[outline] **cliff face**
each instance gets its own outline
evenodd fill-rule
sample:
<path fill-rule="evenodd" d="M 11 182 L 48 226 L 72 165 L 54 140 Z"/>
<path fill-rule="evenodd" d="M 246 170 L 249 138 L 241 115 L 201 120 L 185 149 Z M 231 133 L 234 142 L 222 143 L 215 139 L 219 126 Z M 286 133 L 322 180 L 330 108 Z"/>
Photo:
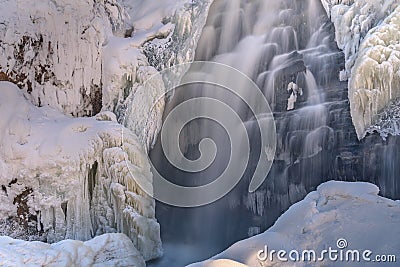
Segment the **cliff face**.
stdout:
<path fill-rule="evenodd" d="M 25 0 L 0 0 L 0 108 L 1 112 L 0 129 L 0 183 L 2 188 L 0 195 L 2 202 L 0 217 L 2 221 L 0 233 L 23 239 L 53 242 L 68 238 L 86 240 L 104 233 L 122 232 L 128 236 L 146 261 L 162 254 L 159 225 L 155 218 L 155 201 L 143 192 L 137 183 L 138 179 L 150 183 L 152 179 L 147 155 L 160 128 L 164 104 L 163 98 L 155 105 L 156 100 L 164 94 L 164 84 L 161 77 L 157 77 L 158 70 L 173 64 L 192 60 L 197 39 L 205 21 L 210 1 L 157 1 L 149 4 L 144 1 L 88 0 L 42 0 L 33 2 Z M 155 75 L 151 83 L 145 82 Z"/>

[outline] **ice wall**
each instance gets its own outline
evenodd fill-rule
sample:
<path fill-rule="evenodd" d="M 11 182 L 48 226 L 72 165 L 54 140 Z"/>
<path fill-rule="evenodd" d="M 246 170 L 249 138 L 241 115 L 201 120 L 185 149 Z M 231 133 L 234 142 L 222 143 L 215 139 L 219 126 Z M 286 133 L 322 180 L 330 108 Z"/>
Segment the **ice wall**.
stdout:
<path fill-rule="evenodd" d="M 349 93 L 350 105 L 352 112 L 353 121 L 359 137 L 363 137 L 367 128 L 375 124 L 377 120 L 377 115 L 389 106 L 390 102 L 400 97 L 400 6 L 378 26 L 371 30 L 364 40 L 360 47 L 359 55 L 355 63 L 349 83 Z M 400 132 L 394 129 L 389 133 L 397 135 Z"/>
<path fill-rule="evenodd" d="M 339 48 L 344 51 L 346 60 L 345 69 L 340 75 L 343 80 L 349 79 L 349 97 L 353 121 L 359 140 L 365 136 L 367 128 L 374 124 L 377 114 L 383 110 L 390 101 L 398 97 L 397 89 L 400 77 L 398 72 L 399 52 L 398 30 L 399 26 L 399 10 L 395 8 L 400 4 L 397 0 L 391 0 L 385 1 L 381 0 L 321 0 L 336 29 L 335 37 Z"/>
<path fill-rule="evenodd" d="M 48 242 L 60 241 L 67 238 L 85 240 L 104 233 L 120 232 L 128 235 L 146 260 L 161 256 L 161 243 L 159 233 L 159 225 L 155 218 L 155 202 L 136 185 L 138 179 L 151 183 L 152 177 L 145 150 L 134 134 L 117 123 L 114 114 L 109 112 L 100 113 L 94 118 L 70 118 L 49 107 L 37 108 L 25 99 L 18 87 L 8 82 L 0 82 L 0 113 L 2 117 L 0 124 L 0 158 L 1 210 L 0 215 L 2 221 L 9 225 L 16 225 L 24 230 L 19 235 L 12 227 L 4 233 L 26 238 L 33 233 Z"/>

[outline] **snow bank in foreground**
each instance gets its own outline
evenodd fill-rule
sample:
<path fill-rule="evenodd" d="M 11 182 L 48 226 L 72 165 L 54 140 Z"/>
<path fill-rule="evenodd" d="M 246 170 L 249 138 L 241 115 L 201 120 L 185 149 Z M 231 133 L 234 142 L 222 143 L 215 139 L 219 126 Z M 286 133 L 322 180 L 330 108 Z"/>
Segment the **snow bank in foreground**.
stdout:
<path fill-rule="evenodd" d="M 113 33 L 123 26 L 124 12 L 115 0 L 96 1 L 92 0 L 68 0 L 58 1 L 40 0 L 36 1 L 24 0 L 2 0 L 0 4 L 0 72 L 5 80 L 12 81 L 25 91 L 25 95 L 37 106 L 49 105 L 65 113 L 80 116 L 96 114 L 101 108 L 102 64 L 102 47 Z"/>
<path fill-rule="evenodd" d="M 377 113 L 383 110 L 390 101 L 400 96 L 400 71 L 400 44 L 399 33 L 400 23 L 399 19 L 400 13 L 399 0 L 321 0 L 336 29 L 335 34 L 338 47 L 344 51 L 346 61 L 345 65 L 346 69 L 341 74 L 342 80 L 349 79 L 349 97 L 353 121 L 359 140 L 365 136 L 366 129 L 375 122 Z"/>
<path fill-rule="evenodd" d="M 369 250 L 373 252 L 371 259 L 377 255 L 395 255 L 400 261 L 400 230 L 398 226 L 400 222 L 400 202 L 391 200 L 378 196 L 379 189 L 374 185 L 366 183 L 352 183 L 331 181 L 320 185 L 316 191 L 307 195 L 305 199 L 294 205 L 278 219 L 274 226 L 260 235 L 238 242 L 220 254 L 205 262 L 190 265 L 191 267 L 244 266 L 321 266 L 322 262 L 279 262 L 275 255 L 275 262 L 258 260 L 257 254 L 259 250 L 264 250 L 267 245 L 269 251 L 284 249 L 289 253 L 292 249 L 298 251 L 314 249 L 319 256 L 322 250 L 331 247 L 338 250 L 337 241 L 344 238 L 347 242 L 347 250 Z M 349 263 L 329 262 L 325 264 L 339 266 Z M 385 266 L 395 266 L 395 262 L 391 264 Z M 359 264 L 364 266 L 365 262 Z"/>
<path fill-rule="evenodd" d="M 58 243 L 50 244 L 39 242 L 30 242 L 13 239 L 9 237 L 0 237 L 0 265 L 4 267 L 25 266 L 23 265 L 36 266 L 57 266 L 61 267 L 80 266 L 126 266 L 145 267 L 144 259 L 136 249 L 129 238 L 122 234 L 106 234 L 85 242 L 70 240 L 65 240 Z"/>
<path fill-rule="evenodd" d="M 127 234 L 146 260 L 161 256 L 160 228 L 155 218 L 155 201 L 142 191 L 137 184 L 138 179 L 151 184 L 152 180 L 149 163 L 143 147 L 134 134 L 117 123 L 114 114 L 109 112 L 101 113 L 92 118 L 70 118 L 49 107 L 37 108 L 27 101 L 17 86 L 8 82 L 0 82 L 0 204 L 0 218 L 7 225 L 19 225 L 23 230 L 21 237 L 29 238 L 34 233 L 42 235 L 45 241 L 52 242 L 68 239 L 86 240 L 104 233 L 121 232 Z M 18 235 L 11 227 L 10 233 L 4 232 L 1 234 Z"/>

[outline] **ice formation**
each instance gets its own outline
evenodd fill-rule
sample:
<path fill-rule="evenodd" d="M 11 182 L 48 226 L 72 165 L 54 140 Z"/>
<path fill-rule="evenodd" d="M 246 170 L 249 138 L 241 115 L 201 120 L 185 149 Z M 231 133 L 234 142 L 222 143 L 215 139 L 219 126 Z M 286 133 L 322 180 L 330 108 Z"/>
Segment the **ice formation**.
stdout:
<path fill-rule="evenodd" d="M 295 108 L 295 104 L 297 101 L 297 96 L 300 95 L 300 96 L 304 94 L 303 93 L 302 88 L 298 88 L 300 87 L 295 83 L 291 82 L 288 85 L 287 90 L 290 94 L 290 96 L 288 99 L 288 105 L 287 110 L 292 110 Z"/>
<path fill-rule="evenodd" d="M 318 252 L 330 247 L 337 250 L 337 239 L 346 239 L 349 250 L 371 250 L 373 255 L 395 255 L 398 260 L 400 256 L 400 242 L 398 238 L 400 231 L 398 225 L 400 218 L 400 202 L 378 196 L 379 190 L 375 185 L 359 182 L 351 183 L 331 181 L 320 185 L 317 190 L 307 195 L 305 199 L 297 203 L 284 213 L 270 229 L 261 234 L 239 242 L 207 261 L 190 265 L 190 267 L 235 266 L 321 266 L 322 262 L 280 262 L 275 258 L 276 262 L 264 261 L 259 261 L 257 257 L 258 251 L 264 249 L 267 244 L 269 249 L 292 251 L 293 249 L 299 251 L 313 249 Z"/>
<path fill-rule="evenodd" d="M 375 123 L 377 113 L 383 111 L 390 101 L 400 96 L 398 90 L 400 82 L 400 44 L 399 40 L 400 16 L 399 1 L 395 0 L 384 1 L 376 0 L 369 1 L 365 0 L 321 0 L 336 29 L 336 40 L 339 47 L 344 51 L 346 60 L 345 68 L 341 78 L 345 79 L 349 78 L 349 97 L 353 121 L 359 140 L 365 136 L 367 128 Z"/>
<path fill-rule="evenodd" d="M 137 184 L 138 179 L 151 183 L 152 177 L 145 150 L 134 134 L 114 121 L 116 116 L 111 113 L 101 113 L 92 118 L 70 118 L 49 107 L 38 108 L 29 103 L 16 86 L 8 82 L 0 82 L 0 112 L 2 119 L 0 124 L 1 134 L 0 175 L 1 219 L 9 224 L 22 225 L 39 235 L 49 242 L 59 241 L 67 238 L 85 240 L 104 233 L 121 232 L 127 234 L 146 260 L 159 256 L 161 252 L 161 243 L 159 235 L 159 226 L 155 218 L 155 201 L 143 192 Z"/>
<path fill-rule="evenodd" d="M 322 3 L 327 13 L 335 27 L 335 38 L 339 48 L 344 51 L 346 62 L 346 68 L 342 78 L 346 79 L 350 77 L 352 67 L 353 67 L 358 56 L 359 48 L 369 31 L 380 24 L 400 3 L 396 0 L 321 0 Z"/>
<path fill-rule="evenodd" d="M 164 98 L 157 102 L 164 92 L 164 83 L 157 71 L 174 65 L 193 61 L 195 48 L 206 19 L 211 0 L 203 1 L 191 1 L 187 0 L 175 1 L 134 1 L 120 0 L 127 14 L 125 21 L 131 38 L 111 37 L 104 50 L 103 87 L 103 110 L 111 110 L 118 116 L 118 121 L 134 131 L 148 150 L 154 143 L 161 124 L 161 119 L 164 107 Z"/>
<path fill-rule="evenodd" d="M 363 138 L 366 128 L 374 124 L 376 120 L 376 115 L 384 109 L 393 100 L 400 97 L 400 7 L 399 7 L 377 27 L 370 31 L 360 47 L 359 55 L 352 70 L 352 75 L 349 84 L 349 97 L 353 120 L 358 136 Z M 396 131 L 392 134 L 399 134 Z"/>
<path fill-rule="evenodd" d="M 13 239 L 9 237 L 0 237 L 0 265 L 6 267 L 23 266 L 27 265 L 32 266 L 57 266 L 61 267 L 80 266 L 126 266 L 145 267 L 144 259 L 136 249 L 129 238 L 122 234 L 106 234 L 85 242 L 70 240 L 65 240 L 58 243 L 50 244 L 39 242 L 30 242 Z"/>

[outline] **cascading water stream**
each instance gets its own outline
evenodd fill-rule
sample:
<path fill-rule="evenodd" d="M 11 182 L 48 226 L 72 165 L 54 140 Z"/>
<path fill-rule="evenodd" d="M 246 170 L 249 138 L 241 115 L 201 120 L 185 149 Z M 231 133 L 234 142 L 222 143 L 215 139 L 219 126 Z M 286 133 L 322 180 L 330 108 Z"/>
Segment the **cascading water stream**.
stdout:
<path fill-rule="evenodd" d="M 266 181 L 253 193 L 248 192 L 249 179 L 260 154 L 260 138 L 251 115 L 242 102 L 216 86 L 192 85 L 177 89 L 165 110 L 165 116 L 178 105 L 188 99 L 201 96 L 216 98 L 230 105 L 245 123 L 251 135 L 251 152 L 249 164 L 242 181 L 225 197 L 209 205 L 196 208 L 179 208 L 157 202 L 157 217 L 160 222 L 165 255 L 162 259 L 153 262 L 150 266 L 180 266 L 207 258 L 223 250 L 236 241 L 266 230 L 290 205 L 298 201 L 322 182 L 332 179 L 354 180 L 355 175 L 351 173 L 353 161 L 357 156 L 354 147 L 356 137 L 351 122 L 346 93 L 346 83 L 339 82 L 338 75 L 344 64 L 343 54 L 339 51 L 333 39 L 334 33 L 319 0 L 300 1 L 292 0 L 215 0 L 210 9 L 208 18 L 196 50 L 195 60 L 220 62 L 240 70 L 255 82 L 266 97 L 273 111 L 277 130 L 277 145 L 274 163 Z M 203 119 L 189 122 L 179 136 L 180 148 L 188 159 L 197 159 L 199 155 L 198 144 L 204 138 L 212 138 L 218 146 L 218 152 L 212 166 L 199 173 L 191 174 L 177 169 L 167 162 L 159 140 L 151 153 L 151 158 L 158 170 L 175 183 L 190 186 L 206 184 L 218 176 L 227 164 L 230 146 L 227 134 L 218 124 Z"/>

